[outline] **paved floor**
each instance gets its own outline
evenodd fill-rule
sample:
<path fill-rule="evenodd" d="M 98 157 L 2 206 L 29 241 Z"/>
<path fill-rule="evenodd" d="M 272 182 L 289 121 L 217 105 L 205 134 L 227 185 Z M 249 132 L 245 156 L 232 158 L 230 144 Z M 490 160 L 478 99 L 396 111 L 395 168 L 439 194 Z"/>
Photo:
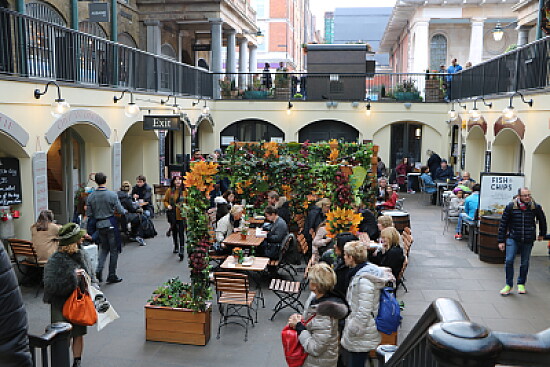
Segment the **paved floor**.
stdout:
<path fill-rule="evenodd" d="M 239 326 L 228 326 L 222 330 L 221 339 L 216 339 L 218 320 L 218 311 L 213 312 L 212 338 L 206 347 L 189 346 L 145 341 L 143 306 L 155 288 L 169 278 L 178 275 L 183 279 L 188 279 L 188 268 L 171 253 L 171 240 L 164 236 L 167 226 L 163 217 L 155 221 L 159 235 L 144 248 L 131 243 L 125 247 L 119 262 L 119 275 L 125 279 L 121 284 L 103 286 L 103 290 L 118 312 L 122 317 L 100 332 L 90 328 L 85 340 L 83 366 L 105 367 L 148 366 L 170 367 L 181 366 L 199 367 L 222 366 L 256 367 L 261 366 L 286 366 L 280 342 L 280 332 L 291 312 L 283 310 L 272 323 L 269 318 L 276 299 L 270 292 L 266 292 L 266 308 L 259 311 L 259 323 L 250 331 L 248 342 L 244 343 L 244 332 Z M 532 258 L 528 284 L 528 295 L 514 294 L 506 298 L 499 296 L 498 291 L 504 284 L 503 265 L 492 265 L 481 262 L 476 255 L 468 250 L 465 241 L 454 241 L 451 231 L 442 236 L 443 225 L 438 208 L 418 203 L 418 195 L 406 196 L 405 209 L 410 213 L 412 230 L 415 241 L 411 249 L 410 264 L 406 273 L 408 293 L 400 291 L 397 297 L 405 302 L 404 317 L 399 339 L 407 335 L 430 302 L 439 297 L 452 297 L 461 302 L 471 319 L 494 330 L 524 333 L 538 332 L 550 327 L 550 314 L 547 309 L 550 302 L 550 260 L 546 257 Z M 41 295 L 36 298 L 33 288 L 22 288 L 28 312 L 31 332 L 39 334 L 49 322 L 49 306 L 41 303 Z"/>

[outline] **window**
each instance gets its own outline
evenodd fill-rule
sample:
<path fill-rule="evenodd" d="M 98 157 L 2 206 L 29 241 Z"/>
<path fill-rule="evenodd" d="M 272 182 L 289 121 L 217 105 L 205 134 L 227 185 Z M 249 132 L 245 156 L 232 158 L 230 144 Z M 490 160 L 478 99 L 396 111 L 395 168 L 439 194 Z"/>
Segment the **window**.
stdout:
<path fill-rule="evenodd" d="M 100 25 L 96 22 L 91 22 L 87 20 L 79 22 L 79 31 L 85 33 L 93 35 L 102 38 L 107 38 L 106 33 Z"/>
<path fill-rule="evenodd" d="M 59 12 L 54 8 L 48 4 L 41 2 L 32 2 L 26 4 L 26 13 L 30 16 L 38 19 L 65 27 L 67 24 Z"/>
<path fill-rule="evenodd" d="M 268 11 L 269 7 L 269 3 L 268 0 L 252 0 L 251 4 L 254 9 L 255 9 L 256 13 L 256 18 L 259 19 L 265 19 L 269 18 L 269 14 Z"/>
<path fill-rule="evenodd" d="M 446 37 L 441 34 L 437 34 L 432 37 L 430 44 L 430 70 L 439 70 L 441 64 L 446 65 L 447 53 L 447 41 Z"/>

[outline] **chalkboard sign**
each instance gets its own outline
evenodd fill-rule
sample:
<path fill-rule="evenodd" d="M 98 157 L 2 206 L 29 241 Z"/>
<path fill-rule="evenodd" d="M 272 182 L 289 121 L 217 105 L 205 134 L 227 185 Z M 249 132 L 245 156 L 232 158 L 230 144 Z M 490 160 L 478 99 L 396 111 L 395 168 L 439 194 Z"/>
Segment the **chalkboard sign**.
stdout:
<path fill-rule="evenodd" d="M 7 206 L 22 203 L 21 184 L 21 178 L 19 160 L 16 158 L 0 158 L 0 206 Z"/>

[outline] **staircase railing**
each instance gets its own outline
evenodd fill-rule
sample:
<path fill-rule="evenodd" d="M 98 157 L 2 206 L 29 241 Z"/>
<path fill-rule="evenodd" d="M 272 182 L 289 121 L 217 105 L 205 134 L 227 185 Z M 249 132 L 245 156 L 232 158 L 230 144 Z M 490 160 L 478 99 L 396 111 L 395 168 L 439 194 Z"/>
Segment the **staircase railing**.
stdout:
<path fill-rule="evenodd" d="M 46 329 L 45 333 L 40 336 L 29 334 L 29 341 L 33 362 L 33 366 L 50 367 L 70 367 L 70 334 L 72 327 L 69 323 L 55 323 L 49 325 Z M 37 350 L 40 350 L 40 357 L 41 363 L 37 365 Z"/>
<path fill-rule="evenodd" d="M 550 328 L 537 334 L 516 334 L 501 332 L 494 332 L 481 325 L 471 322 L 461 305 L 455 299 L 441 298 L 434 301 L 425 312 L 403 342 L 398 348 L 387 346 L 379 346 L 377 351 L 379 366 L 390 367 L 422 367 L 426 366 L 435 367 L 486 367 L 501 364 L 509 366 L 550 366 Z"/>

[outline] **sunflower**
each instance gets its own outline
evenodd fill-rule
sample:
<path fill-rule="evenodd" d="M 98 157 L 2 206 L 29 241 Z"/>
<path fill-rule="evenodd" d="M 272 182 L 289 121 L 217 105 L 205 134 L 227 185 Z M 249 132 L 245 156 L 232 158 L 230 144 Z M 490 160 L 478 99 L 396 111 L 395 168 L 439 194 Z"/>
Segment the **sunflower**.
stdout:
<path fill-rule="evenodd" d="M 361 214 L 356 213 L 352 210 L 338 207 L 336 209 L 327 213 L 326 218 L 327 223 L 326 223 L 325 227 L 327 231 L 327 237 L 334 238 L 338 233 L 349 232 L 356 234 L 358 231 L 358 226 L 362 219 Z"/>

